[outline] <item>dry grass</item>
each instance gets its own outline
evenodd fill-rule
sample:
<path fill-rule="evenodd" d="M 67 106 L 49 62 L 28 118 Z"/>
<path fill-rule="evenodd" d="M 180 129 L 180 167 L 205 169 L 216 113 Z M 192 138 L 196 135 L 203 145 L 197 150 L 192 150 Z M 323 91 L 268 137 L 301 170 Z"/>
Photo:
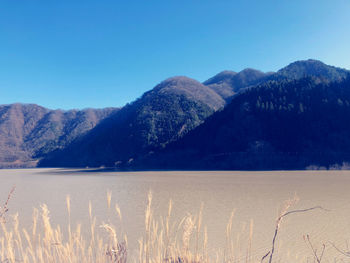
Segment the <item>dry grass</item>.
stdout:
<path fill-rule="evenodd" d="M 72 228 L 70 216 L 71 212 L 71 201 L 67 195 L 66 203 L 68 215 L 68 222 L 64 229 L 60 226 L 53 227 L 50 221 L 50 213 L 47 206 L 43 205 L 38 209 L 34 209 L 33 216 L 33 223 L 30 229 L 20 229 L 18 215 L 14 215 L 11 224 L 2 219 L 0 234 L 0 263 L 11 263 L 20 262 L 61 263 L 65 262 L 74 263 L 102 263 L 106 262 L 115 263 L 137 262 L 142 263 L 176 263 L 223 262 L 228 263 L 243 262 L 248 263 L 253 262 L 252 249 L 253 231 L 254 225 L 252 221 L 247 229 L 248 243 L 243 244 L 239 237 L 235 237 L 232 228 L 232 223 L 234 219 L 233 211 L 226 228 L 226 246 L 215 258 L 208 256 L 208 237 L 206 229 L 202 224 L 202 206 L 197 215 L 189 214 L 178 222 L 172 222 L 173 203 L 169 202 L 167 214 L 162 218 L 156 221 L 152 205 L 152 193 L 150 191 L 145 211 L 145 233 L 140 233 L 138 257 L 128 257 L 128 242 L 126 236 L 110 222 L 97 225 L 96 219 L 93 215 L 93 209 L 90 202 L 88 212 L 90 220 L 89 235 L 83 234 L 82 226 L 78 224 Z M 289 210 L 298 200 L 292 199 L 286 203 L 276 220 L 276 226 L 271 248 L 261 260 L 267 259 L 272 263 L 277 239 L 277 235 L 284 217 L 291 214 L 311 211 L 321 207 L 315 207 L 302 210 Z M 325 251 L 324 243 L 319 251 L 314 247 L 308 235 L 304 239 L 310 250 L 311 262 L 321 262 Z M 110 213 L 117 216 L 118 220 L 122 221 L 122 214 L 117 204 L 112 205 L 112 193 L 107 192 L 107 205 Z M 1 211 L 0 218 L 4 219 L 8 204 L 12 194 L 12 190 Z M 338 250 L 348 256 L 346 251 Z"/>
<path fill-rule="evenodd" d="M 6 222 L 6 220 L 5 216 L 8 211 L 8 205 L 11 198 L 15 190 L 15 186 L 14 185 L 9 193 L 7 198 L 3 206 L 0 206 L 0 222 Z"/>

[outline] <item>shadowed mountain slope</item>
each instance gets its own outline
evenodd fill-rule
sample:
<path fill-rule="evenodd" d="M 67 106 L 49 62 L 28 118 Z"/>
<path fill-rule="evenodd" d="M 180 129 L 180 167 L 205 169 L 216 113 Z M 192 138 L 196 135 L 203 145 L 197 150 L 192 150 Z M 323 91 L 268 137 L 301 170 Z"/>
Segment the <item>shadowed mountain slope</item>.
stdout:
<path fill-rule="evenodd" d="M 134 102 L 102 121 L 93 129 L 64 148 L 45 154 L 39 165 L 43 167 L 95 167 L 104 166 L 137 169 L 300 169 L 312 164 L 321 165 L 328 165 L 348 160 L 348 139 L 350 135 L 348 125 L 349 82 L 347 70 L 330 66 L 315 60 L 296 61 L 275 73 L 266 74 L 252 69 L 247 69 L 238 73 L 227 71 L 220 73 L 202 84 L 186 77 L 176 77 L 165 80 Z"/>
<path fill-rule="evenodd" d="M 311 59 L 300 61 L 294 62 L 274 73 L 275 72 L 264 73 L 258 70 L 248 68 L 238 73 L 231 71 L 224 71 L 207 80 L 202 84 L 206 85 L 220 95 L 226 102 L 230 102 L 233 96 L 246 88 L 250 87 L 270 81 L 280 81 L 286 79 L 292 80 L 299 79 L 309 76 L 317 77 L 325 81 L 331 82 L 332 81 L 339 81 L 345 78 L 349 72 L 348 70 L 327 65 L 320 61 Z"/>
<path fill-rule="evenodd" d="M 216 113 L 208 118 L 206 122 L 189 133 L 178 141 L 171 144 L 161 151 L 143 158 L 135 163 L 133 169 L 303 169 L 311 165 L 330 167 L 328 166 L 350 161 L 350 78 L 334 83 L 321 82 L 319 78 L 313 77 L 308 77 L 298 80 L 271 81 L 253 88 L 249 88 L 233 98 L 232 102 L 222 111 Z"/>
<path fill-rule="evenodd" d="M 127 105 L 115 114 L 104 120 L 86 135 L 78 140 L 62 151 L 57 151 L 50 154 L 38 164 L 41 166 L 67 166 L 80 167 L 91 166 L 95 167 L 102 166 L 117 166 L 132 163 L 133 159 L 163 147 L 170 142 L 176 140 L 200 124 L 215 111 L 223 107 L 225 102 L 221 97 L 209 88 L 195 80 L 185 77 L 175 77 L 163 81 L 152 90 L 146 93 L 140 98 L 134 102 Z"/>

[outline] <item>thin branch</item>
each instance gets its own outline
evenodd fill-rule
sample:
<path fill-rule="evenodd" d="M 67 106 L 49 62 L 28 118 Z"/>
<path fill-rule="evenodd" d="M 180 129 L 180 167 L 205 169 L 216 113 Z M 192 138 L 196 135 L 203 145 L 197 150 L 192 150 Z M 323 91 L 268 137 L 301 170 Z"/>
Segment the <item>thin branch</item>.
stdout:
<path fill-rule="evenodd" d="M 319 209 L 329 212 L 327 211 L 331 211 L 320 206 L 316 206 L 311 208 L 305 209 L 303 209 L 290 211 L 280 216 L 279 219 L 281 219 L 286 216 L 290 214 L 297 213 L 301 213 L 306 212 L 317 209 Z"/>
<path fill-rule="evenodd" d="M 322 247 L 322 252 L 320 256 L 320 262 L 322 259 L 325 251 L 326 245 L 324 244 L 322 245 L 323 249 Z"/>
<path fill-rule="evenodd" d="M 335 244 L 331 242 L 329 242 L 337 251 L 345 256 L 350 257 L 350 252 L 344 251 L 335 246 Z"/>
<path fill-rule="evenodd" d="M 271 250 L 264 256 L 262 257 L 261 262 L 269 255 L 270 255 L 269 259 L 269 263 L 272 263 L 273 256 L 275 251 L 275 245 L 278 233 L 282 219 L 287 216 L 291 214 L 298 213 L 302 213 L 311 211 L 316 209 L 320 209 L 326 211 L 330 211 L 320 206 L 317 206 L 305 209 L 301 209 L 297 210 L 287 211 L 291 205 L 297 201 L 297 200 L 295 197 L 294 200 L 289 201 L 286 205 L 286 207 L 279 217 L 278 217 L 276 221 L 276 225 L 274 235 L 273 237 Z"/>
<path fill-rule="evenodd" d="M 268 252 L 262 257 L 261 262 L 262 263 L 263 261 L 271 252 L 270 251 Z"/>
<path fill-rule="evenodd" d="M 324 253 L 326 246 L 324 243 L 322 246 L 322 251 L 320 255 L 321 256 L 318 256 L 317 251 L 317 249 L 315 249 L 311 242 L 310 237 L 308 234 L 306 237 L 304 236 L 303 235 L 304 239 L 304 240 L 307 245 L 309 245 L 310 248 L 313 253 L 315 260 L 319 263 L 321 263 Z"/>

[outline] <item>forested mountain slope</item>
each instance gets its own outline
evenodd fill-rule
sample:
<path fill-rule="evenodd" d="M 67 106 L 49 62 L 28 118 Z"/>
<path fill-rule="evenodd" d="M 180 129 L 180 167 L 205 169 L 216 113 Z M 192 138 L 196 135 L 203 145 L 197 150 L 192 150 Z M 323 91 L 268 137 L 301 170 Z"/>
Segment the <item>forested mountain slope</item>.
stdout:
<path fill-rule="evenodd" d="M 176 77 L 165 80 L 140 98 L 104 120 L 93 129 L 63 149 L 56 150 L 45 155 L 39 165 L 45 167 L 83 167 L 90 166 L 94 167 L 105 166 L 132 169 L 300 169 L 310 165 L 330 165 L 348 160 L 348 138 L 350 134 L 348 129 L 349 71 L 324 64 L 316 59 L 294 62 L 274 73 L 265 73 L 252 69 L 247 69 L 240 72 L 225 71 L 202 83 L 186 77 Z"/>
<path fill-rule="evenodd" d="M 145 94 L 134 102 L 125 106 L 118 112 L 103 121 L 86 135 L 62 151 L 56 151 L 48 155 L 40 162 L 39 166 L 68 166 L 72 167 L 99 166 L 124 166 L 132 163 L 135 158 L 163 147 L 169 143 L 180 138 L 189 131 L 200 124 L 215 111 L 223 107 L 225 102 L 221 97 L 208 87 L 192 79 L 184 77 L 173 77 L 162 82 L 153 89 Z"/>
<path fill-rule="evenodd" d="M 189 133 L 184 137 L 161 151 L 145 157 L 136 164 L 133 168 L 149 169 L 303 169 L 310 165 L 323 166 L 328 166 L 350 161 L 350 78 L 337 82 L 328 83 L 321 78 L 308 77 L 298 80 L 271 81 L 253 88 L 248 89 L 233 98 L 232 102 L 222 111 L 211 116 L 206 122 Z"/>
<path fill-rule="evenodd" d="M 62 148 L 69 144 L 76 138 L 85 133 L 96 125 L 102 119 L 106 117 L 117 109 L 110 108 L 98 110 L 93 109 L 64 111 L 60 110 L 50 110 L 34 104 L 12 104 L 8 105 L 0 105 L 0 167 L 28 167 L 35 166 L 37 158 L 54 149 Z"/>

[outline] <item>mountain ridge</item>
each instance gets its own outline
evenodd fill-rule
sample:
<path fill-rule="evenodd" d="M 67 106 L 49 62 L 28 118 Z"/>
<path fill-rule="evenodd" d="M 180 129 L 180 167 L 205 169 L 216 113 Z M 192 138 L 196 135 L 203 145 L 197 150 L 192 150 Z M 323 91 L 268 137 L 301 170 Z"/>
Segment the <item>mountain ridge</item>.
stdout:
<path fill-rule="evenodd" d="M 318 94 L 316 87 L 320 88 L 326 101 L 333 98 L 334 94 L 339 93 L 339 103 L 332 100 L 332 106 L 338 113 L 342 108 L 338 105 L 347 105 L 348 99 L 342 100 L 341 95 L 347 84 L 348 70 L 327 65 L 320 61 L 310 59 L 291 63 L 278 71 L 266 73 L 250 68 L 237 72 L 225 70 L 201 83 L 196 80 L 183 76 L 171 77 L 160 82 L 152 89 L 146 92 L 138 99 L 117 110 L 111 108 L 100 111 L 92 109 L 76 110 L 49 110 L 37 105 L 33 111 L 20 110 L 26 106 L 13 104 L 11 111 L 6 111 L 6 105 L 0 106 L 0 149 L 10 149 L 8 156 L 5 151 L 0 152 L 0 166 L 2 159 L 20 165 L 22 161 L 37 162 L 40 167 L 87 167 L 109 166 L 124 169 L 137 169 L 137 167 L 152 167 L 156 169 L 167 166 L 145 165 L 147 160 L 152 163 L 151 159 L 163 153 L 170 158 L 183 159 L 177 168 L 190 167 L 184 163 L 194 157 L 186 156 L 186 149 L 200 138 L 198 149 L 192 148 L 192 154 L 202 148 L 201 154 L 212 150 L 211 156 L 221 155 L 230 152 L 229 146 L 232 139 L 230 134 L 240 133 L 241 143 L 263 132 L 262 128 L 251 122 L 252 118 L 259 124 L 266 116 L 257 107 L 268 109 L 271 118 L 275 119 L 286 110 L 294 116 L 291 123 L 302 113 L 291 110 L 296 108 L 301 109 L 317 108 L 323 101 L 307 106 L 308 98 L 302 98 L 304 93 L 311 97 Z M 254 141 L 240 150 L 251 149 L 255 155 L 276 148 L 273 143 L 265 140 L 257 140 L 257 145 Z M 182 145 L 185 155 L 169 155 L 168 149 L 178 149 L 173 145 Z M 241 104 L 237 102 L 255 92 L 260 95 L 252 101 Z M 240 166 L 226 166 L 218 159 L 216 159 L 218 169 L 225 168 L 234 169 Z M 269 101 L 261 101 L 259 97 L 263 97 L 268 86 L 270 94 Z M 8 123 L 8 129 L 1 130 L 2 123 Z M 258 116 L 251 115 L 252 108 Z M 202 135 L 193 135 L 202 130 Z M 226 143 L 223 138 L 231 138 Z M 208 168 L 209 158 L 207 164 L 201 164 Z M 284 94 L 281 90 L 285 90 L 289 94 Z M 6 133 L 9 140 L 4 140 Z M 239 117 L 233 117 L 238 114 L 243 114 Z M 329 112 L 323 112 L 326 117 Z M 234 118 L 239 118 L 235 124 Z M 279 123 L 285 123 L 280 118 Z M 241 127 L 247 127 L 244 132 Z M 10 122 L 17 117 L 17 121 Z M 197 159 L 194 163 L 200 164 Z M 280 135 L 275 131 L 276 137 Z M 198 169 L 202 167 L 193 165 Z M 278 122 L 272 125 L 278 126 Z"/>
<path fill-rule="evenodd" d="M 111 166 L 129 163 L 139 156 L 163 147 L 172 141 L 176 140 L 201 123 L 215 111 L 220 109 L 225 105 L 225 101 L 217 94 L 206 86 L 195 80 L 181 76 L 177 76 L 162 81 L 151 90 L 145 93 L 137 100 L 127 105 L 118 112 L 103 121 L 86 135 L 62 151 L 54 151 L 39 163 L 40 166 L 62 165 L 67 166 Z"/>
<path fill-rule="evenodd" d="M 296 80 L 284 80 L 280 82 L 269 82 L 255 88 L 251 88 L 234 97 L 231 103 L 222 111 L 216 113 L 209 117 L 206 122 L 194 129 L 178 141 L 171 144 L 166 148 L 153 155 L 146 156 L 133 166 L 132 169 L 179 169 L 236 170 L 251 170 L 304 169 L 308 167 L 332 167 L 350 161 L 350 125 L 348 119 L 350 112 L 350 77 L 340 82 L 322 83 L 315 77 L 308 77 Z M 206 138 L 211 139 L 203 143 Z"/>
<path fill-rule="evenodd" d="M 276 72 L 280 75 L 295 79 L 301 78 L 310 75 L 318 77 L 322 77 L 330 80 L 337 81 L 341 80 L 349 74 L 349 70 L 333 66 L 328 65 L 318 60 L 313 59 L 301 60 L 293 62 Z"/>
<path fill-rule="evenodd" d="M 112 108 L 97 110 L 88 109 L 80 111 L 78 110 L 51 110 L 35 104 L 24 104 L 16 103 L 10 104 L 0 105 L 0 167 L 30 167 L 35 166 L 37 159 L 54 148 L 64 147 L 80 135 L 86 132 L 93 127 L 102 119 L 116 109 Z M 78 127 L 69 127 L 67 120 L 72 126 L 74 122 Z M 61 134 L 66 134 L 66 138 L 60 138 Z"/>
<path fill-rule="evenodd" d="M 238 93 L 242 89 L 252 85 L 256 84 L 268 75 L 256 69 L 247 68 L 237 73 L 233 71 L 226 70 L 217 74 L 213 77 L 203 82 L 204 85 L 206 85 L 220 95 L 228 103 L 234 94 Z"/>

